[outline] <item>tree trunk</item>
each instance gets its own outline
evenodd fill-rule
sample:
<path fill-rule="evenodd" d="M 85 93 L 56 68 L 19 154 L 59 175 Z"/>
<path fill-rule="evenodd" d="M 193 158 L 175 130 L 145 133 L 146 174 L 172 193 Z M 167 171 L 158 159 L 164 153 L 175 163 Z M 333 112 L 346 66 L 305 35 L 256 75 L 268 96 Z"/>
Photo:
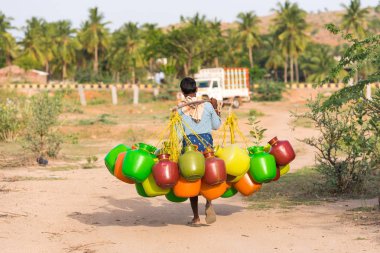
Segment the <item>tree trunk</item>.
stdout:
<path fill-rule="evenodd" d="M 65 62 L 63 63 L 62 72 L 62 80 L 65 80 L 67 77 L 67 63 Z"/>
<path fill-rule="evenodd" d="M 184 75 L 187 76 L 188 76 L 188 73 L 189 71 L 186 63 L 184 63 Z"/>
<path fill-rule="evenodd" d="M 278 82 L 278 72 L 277 65 L 274 69 L 275 81 Z"/>
<path fill-rule="evenodd" d="M 299 72 L 298 59 L 299 58 L 295 57 L 295 64 L 296 78 L 296 82 L 299 83 Z"/>
<path fill-rule="evenodd" d="M 248 47 L 249 55 L 250 67 L 253 68 L 254 67 L 253 60 L 252 51 L 252 47 Z"/>
<path fill-rule="evenodd" d="M 94 59 L 93 68 L 93 72 L 96 74 L 98 74 L 98 47 L 96 44 L 94 52 Z"/>
<path fill-rule="evenodd" d="M 135 72 L 135 68 L 133 66 L 132 68 L 132 72 L 131 70 L 132 74 L 132 84 L 136 84 Z"/>
<path fill-rule="evenodd" d="M 219 61 L 218 57 L 215 57 L 214 60 L 214 65 L 217 69 L 219 66 Z"/>
<path fill-rule="evenodd" d="M 49 63 L 47 60 L 45 63 L 45 72 L 49 73 Z"/>
<path fill-rule="evenodd" d="M 6 64 L 7 66 L 11 66 L 12 64 L 12 60 L 10 55 L 8 53 L 6 56 Z"/>
<path fill-rule="evenodd" d="M 285 55 L 284 68 L 284 83 L 287 83 L 288 79 L 287 81 L 287 63 L 288 59 L 287 55 Z"/>
<path fill-rule="evenodd" d="M 293 56 L 290 56 L 290 82 L 293 83 L 294 81 L 294 69 Z"/>

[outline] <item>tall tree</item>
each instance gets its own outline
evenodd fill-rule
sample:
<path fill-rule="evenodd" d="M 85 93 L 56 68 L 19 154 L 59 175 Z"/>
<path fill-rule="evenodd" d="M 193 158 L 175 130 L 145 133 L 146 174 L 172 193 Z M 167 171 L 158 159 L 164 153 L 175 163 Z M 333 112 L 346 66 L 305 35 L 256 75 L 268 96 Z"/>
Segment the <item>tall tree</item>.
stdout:
<path fill-rule="evenodd" d="M 113 34 L 111 49 L 111 59 L 113 68 L 116 72 L 117 80 L 121 71 L 128 71 L 130 74 L 130 82 L 136 83 L 136 69 L 138 66 L 142 66 L 142 62 L 141 45 L 142 41 L 141 37 L 141 33 L 136 23 L 130 22 L 125 24 Z"/>
<path fill-rule="evenodd" d="M 242 42 L 244 43 L 248 50 L 249 62 L 250 62 L 250 66 L 252 69 L 254 65 L 253 58 L 253 49 L 254 47 L 259 45 L 260 41 L 259 36 L 259 32 L 258 25 L 260 22 L 259 18 L 251 11 L 252 12 L 242 13 L 244 12 L 239 13 L 237 17 L 238 19 L 238 29 Z"/>
<path fill-rule="evenodd" d="M 267 55 L 268 57 L 265 64 L 265 67 L 270 70 L 273 70 L 275 80 L 278 81 L 278 67 L 284 63 L 284 59 L 282 54 L 281 53 L 278 40 L 277 40 L 271 35 L 268 39 L 264 41 L 265 47 L 266 45 Z"/>
<path fill-rule="evenodd" d="M 300 9 L 297 3 L 292 3 L 288 0 L 283 4 L 279 3 L 277 4 L 276 15 L 273 21 L 273 27 L 272 27 L 275 38 L 279 41 L 279 45 L 283 54 L 285 60 L 284 63 L 284 81 L 287 82 L 288 78 L 287 79 L 288 64 L 290 67 L 290 82 L 294 82 L 294 65 L 296 69 L 296 77 L 297 83 L 299 79 L 298 56 L 305 50 L 307 43 L 308 37 L 305 33 L 309 25 L 306 22 L 306 16 L 307 14 L 304 10 Z"/>
<path fill-rule="evenodd" d="M 0 14 L 0 51 L 5 57 L 5 59 L 6 65 L 10 66 L 12 63 L 12 61 L 16 56 L 17 45 L 15 40 L 13 36 L 9 33 L 9 30 L 14 29 L 11 25 L 11 22 L 12 18 L 8 17 L 6 17 L 1 11 Z"/>
<path fill-rule="evenodd" d="M 27 25 L 24 29 L 24 37 L 21 43 L 23 50 L 23 55 L 41 66 L 43 66 L 45 62 L 44 48 L 43 47 L 42 42 L 44 35 L 43 29 L 45 21 L 36 17 L 32 17 L 32 18 L 26 21 Z"/>
<path fill-rule="evenodd" d="M 68 75 L 68 65 L 73 64 L 76 58 L 77 51 L 81 49 L 81 45 L 75 36 L 76 34 L 76 30 L 72 28 L 71 22 L 66 20 L 62 20 L 55 23 L 53 23 L 54 27 L 54 38 L 55 42 L 54 53 L 55 58 L 58 63 L 59 67 L 61 70 L 61 76 L 63 80 L 67 79 Z"/>
<path fill-rule="evenodd" d="M 344 29 L 345 29 L 347 33 L 353 33 L 357 38 L 361 39 L 365 37 L 365 33 L 367 25 L 367 19 L 369 12 L 370 11 L 366 8 L 361 8 L 361 1 L 359 0 L 351 0 L 349 5 L 342 4 L 342 6 L 345 10 L 345 12 L 342 17 L 342 25 Z"/>
<path fill-rule="evenodd" d="M 157 27 L 157 24 L 146 23 L 142 25 L 141 30 L 141 37 L 143 41 L 143 49 L 142 47 L 144 61 L 147 62 L 148 68 L 151 75 L 153 75 L 156 66 L 155 65 L 154 59 L 156 59 L 160 57 L 160 50 L 161 44 L 160 42 L 162 38 L 163 34 L 162 30 Z"/>
<path fill-rule="evenodd" d="M 98 73 L 99 67 L 99 49 L 108 47 L 109 41 L 109 32 L 106 26 L 110 22 L 104 22 L 104 14 L 100 13 L 97 7 L 89 9 L 89 15 L 88 19 L 82 26 L 81 31 L 79 35 L 80 40 L 83 46 L 87 51 L 89 53 L 93 55 L 93 71 L 95 75 Z"/>

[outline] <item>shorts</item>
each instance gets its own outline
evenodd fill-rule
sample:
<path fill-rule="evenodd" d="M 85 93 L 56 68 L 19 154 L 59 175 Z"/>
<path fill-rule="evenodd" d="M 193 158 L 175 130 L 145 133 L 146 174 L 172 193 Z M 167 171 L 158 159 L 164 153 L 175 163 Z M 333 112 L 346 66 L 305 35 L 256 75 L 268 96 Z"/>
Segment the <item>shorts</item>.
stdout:
<path fill-rule="evenodd" d="M 205 133 L 203 134 L 198 134 L 198 136 L 202 139 L 202 142 L 200 140 L 194 135 L 193 134 L 187 135 L 187 137 L 191 142 L 193 144 L 197 146 L 198 147 L 198 151 L 203 152 L 207 149 L 206 148 L 210 146 L 213 147 L 213 139 L 211 134 L 209 133 Z M 183 139 L 183 147 L 187 146 L 187 143 L 185 139 Z M 203 141 L 206 144 L 208 145 L 206 146 L 202 143 Z"/>

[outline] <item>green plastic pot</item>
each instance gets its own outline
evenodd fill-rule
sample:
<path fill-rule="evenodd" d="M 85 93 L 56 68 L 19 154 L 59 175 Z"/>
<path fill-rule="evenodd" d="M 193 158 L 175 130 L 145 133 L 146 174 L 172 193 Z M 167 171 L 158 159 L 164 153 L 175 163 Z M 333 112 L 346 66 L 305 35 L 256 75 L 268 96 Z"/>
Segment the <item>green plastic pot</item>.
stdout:
<path fill-rule="evenodd" d="M 238 192 L 234 187 L 231 187 L 227 189 L 221 197 L 224 198 L 229 198 L 233 196 Z"/>
<path fill-rule="evenodd" d="M 117 158 L 119 154 L 131 150 L 131 148 L 124 145 L 124 144 L 120 144 L 111 149 L 107 155 L 105 156 L 104 161 L 107 168 L 112 175 L 114 175 L 114 171 Z"/>
<path fill-rule="evenodd" d="M 197 151 L 196 150 L 195 146 L 191 145 L 184 147 L 184 154 L 183 154 L 179 157 L 179 161 L 178 163 L 181 175 L 187 180 L 190 181 L 195 181 L 203 177 L 205 173 L 205 159 L 202 153 Z"/>
<path fill-rule="evenodd" d="M 249 172 L 253 180 L 257 183 L 266 183 L 272 181 L 276 176 L 277 171 L 276 170 L 276 162 L 274 156 L 265 152 L 264 151 L 264 147 L 260 146 L 249 147 L 248 149 L 251 158 L 250 163 L 250 167 Z"/>
<path fill-rule="evenodd" d="M 147 195 L 141 183 L 136 183 L 135 186 L 136 190 L 138 194 L 139 195 L 143 197 L 151 197 Z"/>
<path fill-rule="evenodd" d="M 139 149 L 128 151 L 124 159 L 122 167 L 122 171 L 123 175 L 141 184 L 151 174 L 153 165 L 155 164 L 155 160 L 156 158 L 154 154 L 155 149 L 153 146 L 142 143 L 139 143 L 138 148 Z"/>
<path fill-rule="evenodd" d="M 172 202 L 179 203 L 186 201 L 188 198 L 177 197 L 174 193 L 175 192 L 171 189 L 169 193 L 165 195 L 166 199 Z"/>

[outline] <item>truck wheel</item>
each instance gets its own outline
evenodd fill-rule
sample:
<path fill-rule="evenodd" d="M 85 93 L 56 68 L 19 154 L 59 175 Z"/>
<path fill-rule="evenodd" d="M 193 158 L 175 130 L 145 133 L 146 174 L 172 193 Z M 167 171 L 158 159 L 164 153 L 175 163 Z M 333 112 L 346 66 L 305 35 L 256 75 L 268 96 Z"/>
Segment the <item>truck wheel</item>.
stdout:
<path fill-rule="evenodd" d="M 232 107 L 236 109 L 239 108 L 240 104 L 240 99 L 238 98 L 234 98 L 232 103 Z"/>

